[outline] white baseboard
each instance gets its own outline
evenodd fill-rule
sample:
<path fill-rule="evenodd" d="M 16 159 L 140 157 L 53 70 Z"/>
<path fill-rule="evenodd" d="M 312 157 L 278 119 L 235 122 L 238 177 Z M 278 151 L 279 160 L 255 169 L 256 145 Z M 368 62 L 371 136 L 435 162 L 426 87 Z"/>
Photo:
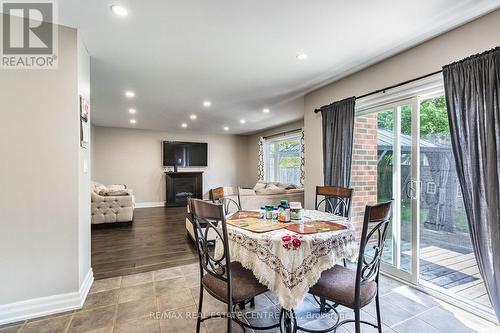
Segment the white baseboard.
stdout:
<path fill-rule="evenodd" d="M 137 203 L 135 204 L 135 208 L 144 208 L 159 207 L 163 207 L 165 206 L 165 202 L 163 201 L 161 202 L 145 202 Z"/>
<path fill-rule="evenodd" d="M 53 314 L 78 309 L 82 307 L 89 292 L 94 279 L 92 269 L 90 269 L 80 287 L 78 292 L 73 292 L 37 298 L 8 304 L 0 305 L 0 325 Z"/>

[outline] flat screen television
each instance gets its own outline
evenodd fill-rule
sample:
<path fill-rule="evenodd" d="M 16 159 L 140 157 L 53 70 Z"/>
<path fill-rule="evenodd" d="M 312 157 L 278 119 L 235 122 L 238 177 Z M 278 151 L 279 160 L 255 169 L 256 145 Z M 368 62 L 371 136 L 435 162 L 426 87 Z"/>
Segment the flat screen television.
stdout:
<path fill-rule="evenodd" d="M 183 167 L 203 167 L 207 166 L 207 143 L 187 142 L 183 142 L 163 141 L 162 149 L 163 157 L 163 166 L 166 167 L 176 166 Z"/>

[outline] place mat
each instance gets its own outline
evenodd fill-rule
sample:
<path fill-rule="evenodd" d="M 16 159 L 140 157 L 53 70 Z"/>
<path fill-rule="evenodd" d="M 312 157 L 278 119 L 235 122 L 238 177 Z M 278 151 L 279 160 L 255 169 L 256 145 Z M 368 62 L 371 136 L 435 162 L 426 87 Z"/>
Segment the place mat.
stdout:
<path fill-rule="evenodd" d="M 276 230 L 281 229 L 287 227 L 287 225 L 281 224 L 276 221 L 266 220 L 261 220 L 259 212 L 251 211 L 240 211 L 233 214 L 226 219 L 227 224 L 246 230 L 257 233 L 262 233 Z"/>
<path fill-rule="evenodd" d="M 238 220 L 248 218 L 253 218 L 260 219 L 260 213 L 257 211 L 238 211 L 234 213 L 227 217 L 227 220 Z"/>
<path fill-rule="evenodd" d="M 287 230 L 300 234 L 310 234 L 343 230 L 347 229 L 347 226 L 335 222 L 329 221 L 314 221 L 310 222 L 297 224 L 291 224 L 286 226 Z"/>

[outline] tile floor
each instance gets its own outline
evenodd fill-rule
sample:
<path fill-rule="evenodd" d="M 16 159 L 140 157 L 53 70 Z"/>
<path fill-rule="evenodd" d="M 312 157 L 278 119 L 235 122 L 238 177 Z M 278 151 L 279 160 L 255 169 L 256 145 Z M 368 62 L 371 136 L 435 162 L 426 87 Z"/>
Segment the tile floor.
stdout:
<path fill-rule="evenodd" d="M 86 302 L 81 310 L 34 319 L 18 323 L 0 326 L 0 333 L 140 333 L 163 333 L 194 332 L 199 289 L 198 284 L 198 264 L 156 271 L 95 281 Z M 500 332 L 500 327 L 431 297 L 414 289 L 388 278 L 382 277 L 381 286 L 381 303 L 384 332 L 390 333 L 425 332 L 459 333 L 464 332 Z M 268 325 L 275 321 L 279 311 L 276 298 L 269 292 L 256 298 L 256 307 L 243 312 L 245 319 L 253 324 Z M 316 304 L 309 295 L 296 311 L 299 323 L 310 328 L 321 328 L 331 323 L 333 319 L 327 316 L 319 317 Z M 201 330 L 205 333 L 218 333 L 225 332 L 225 320 L 214 319 L 205 322 Z M 224 311 L 225 306 L 207 294 L 204 302 L 205 312 Z M 375 321 L 375 307 L 372 303 L 362 311 L 362 320 Z M 336 331 L 342 333 L 355 332 L 351 323 Z M 352 311 L 344 308 L 339 310 L 343 318 L 352 318 Z M 364 326 L 361 332 L 377 332 L 374 328 Z M 257 318 L 256 311 L 267 314 L 266 318 Z M 234 324 L 234 332 L 241 332 L 240 328 Z"/>

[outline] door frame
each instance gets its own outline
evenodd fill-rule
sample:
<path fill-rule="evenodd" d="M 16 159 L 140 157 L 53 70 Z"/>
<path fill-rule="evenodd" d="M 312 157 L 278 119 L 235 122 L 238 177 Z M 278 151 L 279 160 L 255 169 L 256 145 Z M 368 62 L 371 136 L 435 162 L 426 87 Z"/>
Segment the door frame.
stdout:
<path fill-rule="evenodd" d="M 444 95 L 444 87 L 442 74 L 437 74 L 432 76 L 398 87 L 376 94 L 356 100 L 356 116 L 371 114 L 389 107 L 389 105 L 413 98 L 417 100 L 418 117 L 412 117 L 412 121 L 420 118 L 420 103 L 428 99 Z M 381 265 L 381 274 L 391 277 L 426 293 L 430 295 L 490 321 L 496 324 L 497 320 L 493 310 L 454 294 L 450 294 L 445 290 L 423 280 L 419 279 L 420 235 L 420 226 L 417 224 L 413 224 L 418 230 L 412 233 L 412 253 L 416 253 L 415 259 L 416 267 L 412 266 L 412 272 L 415 274 L 409 274 L 383 263 Z M 416 126 L 412 124 L 412 134 L 418 133 L 417 141 L 413 140 L 413 144 L 418 149 L 420 138 L 420 120 Z M 412 215 L 414 209 L 419 209 L 420 203 L 420 199 L 417 205 L 412 205 Z M 417 193 L 421 194 L 420 185 L 420 181 L 416 185 Z M 415 156 L 414 149 L 412 149 L 412 157 Z M 419 178 L 412 174 L 412 177 Z M 420 159 L 416 163 L 420 163 Z M 418 173 L 420 169 L 418 166 Z"/>
<path fill-rule="evenodd" d="M 393 239 L 392 249 L 393 261 L 395 266 L 381 262 L 381 267 L 382 271 L 415 285 L 419 282 L 419 247 L 420 193 L 420 156 L 419 141 L 420 124 L 419 120 L 420 116 L 420 105 L 418 96 L 412 96 L 357 112 L 356 116 L 373 114 L 391 109 L 394 111 L 394 124 L 393 129 L 394 133 L 393 154 L 394 158 L 393 165 L 393 195 L 394 203 L 393 208 L 392 241 Z M 412 139 L 411 156 L 411 255 L 410 272 L 406 272 L 400 269 L 401 243 L 401 200 L 403 194 L 401 190 L 401 143 L 400 139 L 401 127 L 401 106 L 410 105 L 412 117 L 411 120 L 411 135 Z"/>

